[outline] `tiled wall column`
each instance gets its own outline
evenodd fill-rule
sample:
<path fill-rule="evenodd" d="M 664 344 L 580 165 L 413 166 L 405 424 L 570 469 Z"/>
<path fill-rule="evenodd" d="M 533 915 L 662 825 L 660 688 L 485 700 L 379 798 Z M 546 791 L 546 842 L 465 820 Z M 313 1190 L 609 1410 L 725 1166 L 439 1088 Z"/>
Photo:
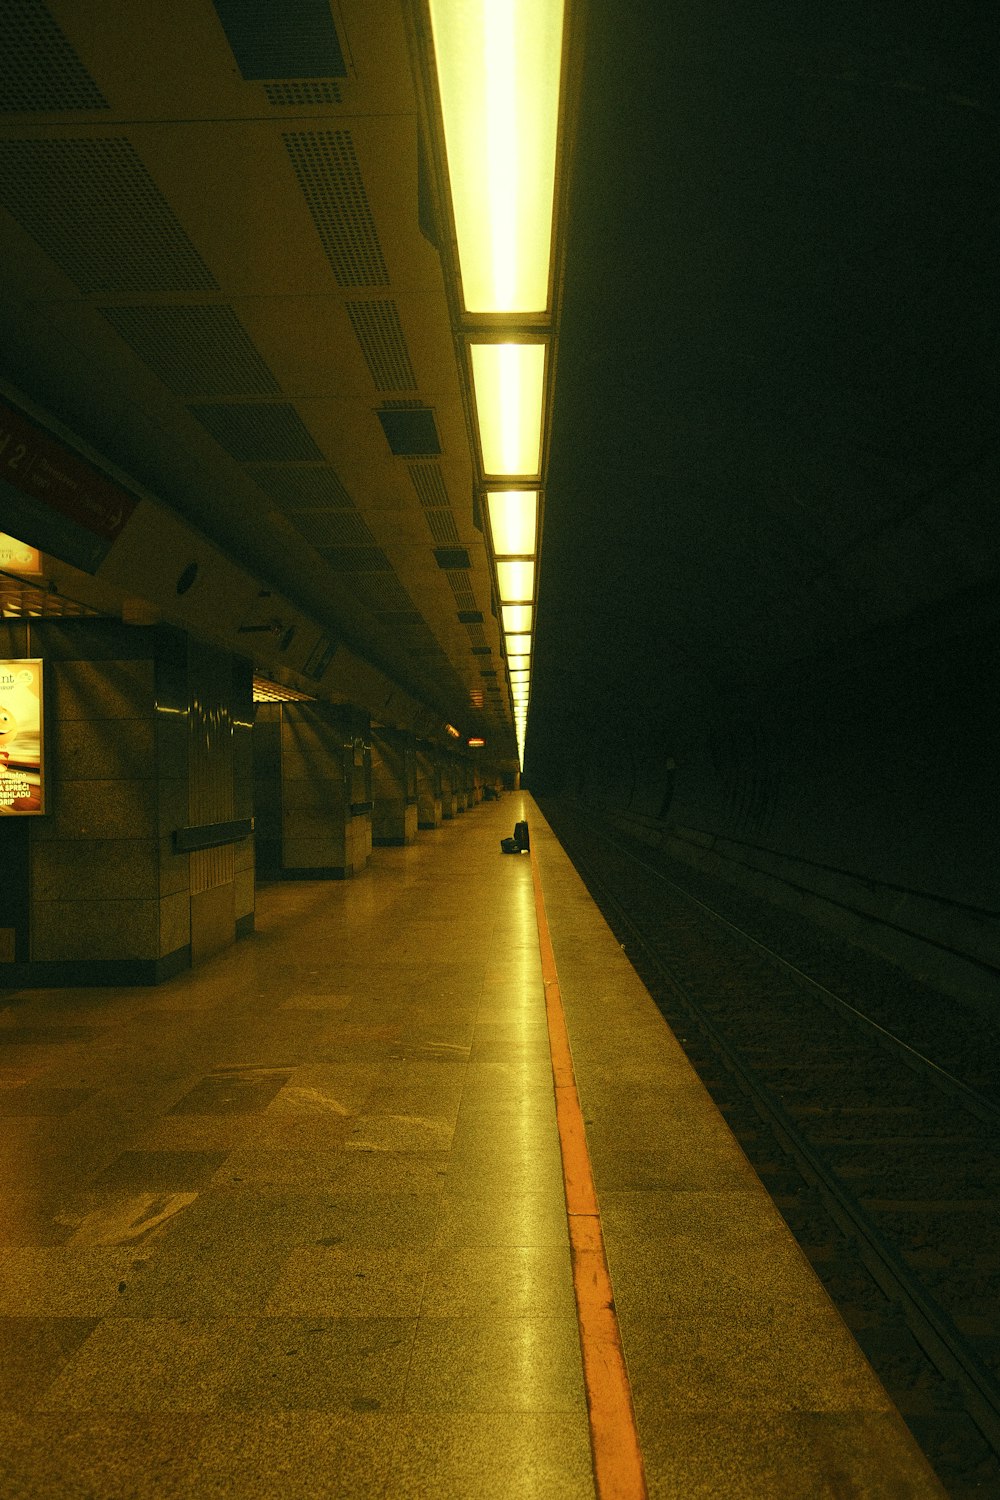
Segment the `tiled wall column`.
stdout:
<path fill-rule="evenodd" d="M 418 823 L 416 747 L 413 736 L 408 733 L 385 728 L 372 732 L 372 790 L 373 798 L 372 831 L 374 844 L 381 846 L 405 845 L 416 841 Z"/>
<path fill-rule="evenodd" d="M 456 810 L 461 813 L 467 811 L 470 805 L 469 788 L 469 766 L 465 760 L 456 760 L 455 765 L 456 795 Z"/>
<path fill-rule="evenodd" d="M 351 822 L 348 835 L 348 849 L 353 871 L 358 872 L 366 866 L 371 857 L 373 845 L 373 794 L 371 724 L 368 714 L 356 708 L 341 709 L 352 744 L 351 769 Z"/>
<path fill-rule="evenodd" d="M 437 749 L 429 745 L 421 745 L 417 750 L 418 828 L 423 829 L 433 829 L 441 825 L 443 814 L 441 772 Z"/>
<path fill-rule="evenodd" d="M 457 809 L 457 800 L 455 790 L 455 771 L 454 762 L 449 755 L 441 755 L 440 761 L 441 796 L 442 814 L 443 820 L 449 820 L 455 817 Z"/>
<path fill-rule="evenodd" d="M 371 759 L 367 719 L 355 709 L 337 705 L 293 702 L 280 704 L 280 724 L 281 874 L 287 878 L 345 878 L 364 868 L 371 853 Z"/>
<path fill-rule="evenodd" d="M 282 864 L 282 785 L 281 762 L 282 710 L 278 702 L 263 702 L 255 705 L 254 724 L 252 733 L 253 797 L 257 878 L 264 880 L 280 876 Z"/>
<path fill-rule="evenodd" d="M 69 621 L 32 627 L 32 651 L 44 658 L 48 679 L 46 725 L 48 814 L 31 826 L 32 883 L 30 961 L 35 981 L 77 983 L 153 982 L 190 964 L 189 888 L 187 856 L 175 856 L 169 839 L 173 825 L 187 823 L 186 741 L 175 765 L 174 738 L 186 730 L 186 721 L 168 722 L 157 713 L 157 659 L 183 658 L 185 639 L 170 632 L 129 628 L 110 621 Z"/>
<path fill-rule="evenodd" d="M 223 853 L 193 854 L 177 842 L 193 826 L 192 732 L 189 642 L 181 632 L 164 627 L 129 627 L 117 621 L 84 619 L 34 622 L 4 629 L 3 654 L 41 657 L 45 673 L 46 812 L 37 818 L 0 820 L 0 858 L 15 887 L 0 904 L 0 982 L 48 985 L 155 983 L 192 963 L 192 900 L 224 883 L 211 877 L 226 868 L 226 924 L 215 923 L 214 946 L 253 928 L 252 841 L 224 836 Z M 220 693 L 212 708 L 216 751 L 206 761 L 215 793 L 226 798 L 227 822 L 251 815 L 248 749 L 250 666 L 215 652 Z M 206 869 L 192 887 L 192 862 L 200 857 Z M 230 721 L 242 718 L 243 742 Z"/>
<path fill-rule="evenodd" d="M 182 835 L 189 846 L 191 956 L 194 964 L 231 944 L 236 936 L 252 929 L 254 908 L 253 839 L 248 827 L 252 818 L 252 671 L 250 663 L 189 638 L 187 669 L 188 793 L 187 826 Z M 235 835 L 242 826 L 248 829 L 241 837 Z"/>

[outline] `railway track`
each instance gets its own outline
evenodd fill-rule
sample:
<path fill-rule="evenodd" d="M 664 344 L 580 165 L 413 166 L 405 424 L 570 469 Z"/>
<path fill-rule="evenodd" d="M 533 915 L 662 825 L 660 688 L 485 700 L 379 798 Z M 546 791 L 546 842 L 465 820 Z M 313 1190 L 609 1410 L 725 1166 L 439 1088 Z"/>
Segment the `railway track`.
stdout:
<path fill-rule="evenodd" d="M 954 1035 L 939 1015 L 929 1027 L 916 1006 L 912 1025 L 892 1026 L 892 999 L 873 997 L 863 958 L 856 961 L 851 993 L 839 992 L 800 968 L 802 945 L 794 963 L 720 909 L 719 892 L 692 892 L 642 852 L 573 810 L 545 805 L 544 813 L 897 1405 L 955 1500 L 1000 1495 L 1000 1109 L 981 1044 Z"/>

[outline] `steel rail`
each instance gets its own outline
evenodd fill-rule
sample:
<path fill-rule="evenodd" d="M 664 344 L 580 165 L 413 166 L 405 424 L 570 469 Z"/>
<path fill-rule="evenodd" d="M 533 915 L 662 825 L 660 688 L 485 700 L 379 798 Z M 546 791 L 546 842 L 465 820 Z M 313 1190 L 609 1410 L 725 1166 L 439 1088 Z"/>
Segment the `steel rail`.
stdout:
<path fill-rule="evenodd" d="M 570 857 L 593 892 L 595 888 L 614 912 L 621 927 L 631 932 L 638 947 L 707 1038 L 805 1176 L 818 1189 L 833 1219 L 856 1244 L 861 1260 L 884 1293 L 901 1305 L 912 1334 L 939 1372 L 961 1389 L 968 1414 L 995 1452 L 1000 1454 L 1000 1388 L 970 1348 L 948 1316 L 890 1248 L 864 1212 L 799 1132 L 785 1111 L 760 1084 L 666 962 L 655 950 L 591 863 L 574 851 Z"/>
<path fill-rule="evenodd" d="M 961 1100 L 971 1112 L 988 1124 L 1000 1124 L 1000 1107 L 853 1005 L 804 972 L 737 924 L 733 922 L 602 829 L 589 826 L 589 831 L 700 909 L 720 925 L 728 929 L 781 968 L 829 1007 L 843 1011 L 867 1028 L 884 1047 L 897 1053 L 915 1070 L 929 1073 L 940 1088 Z"/>

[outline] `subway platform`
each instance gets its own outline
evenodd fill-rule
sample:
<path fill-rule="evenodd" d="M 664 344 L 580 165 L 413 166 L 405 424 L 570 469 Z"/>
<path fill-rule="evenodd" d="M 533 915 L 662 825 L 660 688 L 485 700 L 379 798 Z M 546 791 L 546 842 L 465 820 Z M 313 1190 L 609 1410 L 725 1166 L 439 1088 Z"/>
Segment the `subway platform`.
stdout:
<path fill-rule="evenodd" d="M 200 967 L 154 989 L 27 990 L 7 995 L 0 1016 L 0 1495 L 6 1500 L 174 1496 L 603 1499 L 650 1496 L 739 1500 L 941 1496 L 939 1485 L 529 796 L 516 793 L 474 809 L 406 847 L 381 850 L 353 881 L 274 883 L 258 891 L 257 934 Z M 502 857 L 498 842 L 522 815 L 531 823 L 532 856 Z M 580 1121 L 598 1201 L 573 1209 L 588 1194 Z M 540 944 L 535 870 L 552 942 Z M 559 1048 L 563 1014 L 577 1090 Z M 614 1300 L 601 1292 L 605 1254 Z"/>

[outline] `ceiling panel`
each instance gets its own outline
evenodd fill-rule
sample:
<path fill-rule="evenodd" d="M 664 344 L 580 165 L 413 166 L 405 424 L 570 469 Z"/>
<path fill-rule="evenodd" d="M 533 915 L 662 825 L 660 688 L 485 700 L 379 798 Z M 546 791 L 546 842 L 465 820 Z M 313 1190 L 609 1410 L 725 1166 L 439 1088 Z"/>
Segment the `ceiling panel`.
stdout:
<path fill-rule="evenodd" d="M 22 341 L 0 355 L 0 373 L 205 531 L 215 542 L 298 596 L 328 628 L 345 630 L 401 681 L 472 733 L 484 722 L 468 696 L 481 688 L 482 651 L 500 655 L 485 542 L 472 517 L 473 466 L 450 312 L 439 255 L 426 235 L 428 178 L 421 180 L 418 115 L 401 0 L 298 1 L 283 8 L 270 62 L 254 29 L 257 7 L 234 0 L 139 0 L 118 8 L 94 0 L 12 0 L 3 22 L 32 43 L 33 75 L 7 51 L 0 70 L 0 234 L 10 275 L 1 315 Z M 434 549 L 465 548 L 470 567 L 442 570 Z M 327 46 L 325 72 L 305 76 L 316 47 Z M 459 608 L 484 613 L 473 641 Z M 291 22 L 305 6 L 307 28 Z"/>

